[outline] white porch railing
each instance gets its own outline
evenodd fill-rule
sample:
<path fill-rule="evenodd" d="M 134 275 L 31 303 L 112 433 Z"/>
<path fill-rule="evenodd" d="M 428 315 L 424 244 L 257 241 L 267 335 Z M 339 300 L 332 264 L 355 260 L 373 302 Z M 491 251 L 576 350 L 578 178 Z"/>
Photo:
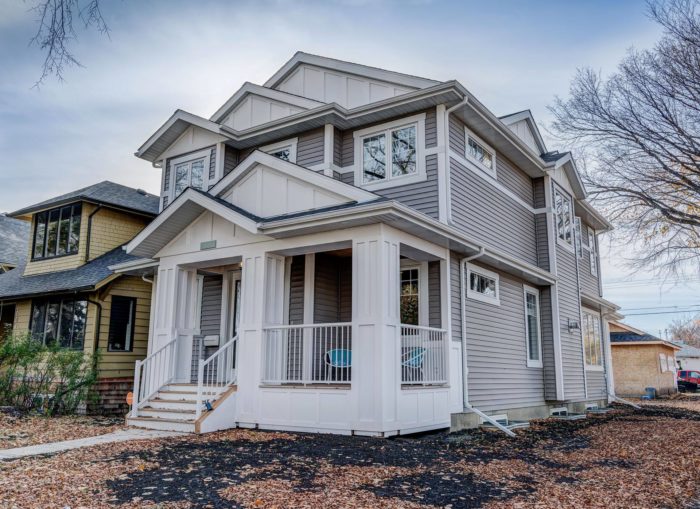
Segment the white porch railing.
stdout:
<path fill-rule="evenodd" d="M 133 396 L 131 412 L 131 417 L 137 417 L 139 408 L 140 408 L 165 385 L 169 383 L 174 379 L 176 367 L 177 355 L 177 336 L 143 360 L 135 362 L 135 372 Z"/>
<path fill-rule="evenodd" d="M 271 326 L 263 328 L 262 368 L 262 383 L 271 385 L 290 384 L 350 384 L 352 375 L 352 323 L 331 323 L 327 324 L 290 325 Z"/>
<path fill-rule="evenodd" d="M 401 383 L 405 385 L 442 385 L 448 383 L 448 376 L 449 346 L 447 342 L 447 332 L 443 329 L 401 324 L 401 345 L 400 349 Z"/>
<path fill-rule="evenodd" d="M 200 359 L 198 367 L 198 381 L 196 405 L 196 420 L 200 417 L 205 397 L 210 395 L 219 389 L 235 383 L 236 381 L 236 356 L 237 352 L 238 336 L 234 336 L 206 360 Z"/>

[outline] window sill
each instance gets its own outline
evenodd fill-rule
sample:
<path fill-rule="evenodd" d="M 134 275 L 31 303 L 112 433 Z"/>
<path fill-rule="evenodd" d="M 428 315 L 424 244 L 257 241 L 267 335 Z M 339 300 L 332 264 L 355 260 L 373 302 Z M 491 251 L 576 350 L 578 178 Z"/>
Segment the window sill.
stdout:
<path fill-rule="evenodd" d="M 477 293 L 476 294 L 468 291 L 467 294 L 468 299 L 477 301 L 496 306 L 501 306 L 500 299 L 496 298 L 496 299 L 483 296 Z"/>
<path fill-rule="evenodd" d="M 543 365 L 541 362 L 537 362 L 527 361 L 526 366 L 530 369 L 543 369 Z"/>
<path fill-rule="evenodd" d="M 586 372 L 587 371 L 593 371 L 602 372 L 604 371 L 604 367 L 603 366 L 587 365 L 585 367 Z"/>
<path fill-rule="evenodd" d="M 79 255 L 79 251 L 58 255 L 48 257 L 36 258 L 32 258 L 30 259 L 30 263 L 34 263 L 48 261 L 53 261 L 53 260 L 65 258 Z"/>
<path fill-rule="evenodd" d="M 360 179 L 360 183 L 355 183 L 356 186 L 369 191 L 379 190 L 394 187 L 427 181 L 427 174 L 419 172 L 415 174 L 392 178 L 384 180 L 374 181 L 366 183 L 361 182 L 362 175 L 355 177 Z"/>

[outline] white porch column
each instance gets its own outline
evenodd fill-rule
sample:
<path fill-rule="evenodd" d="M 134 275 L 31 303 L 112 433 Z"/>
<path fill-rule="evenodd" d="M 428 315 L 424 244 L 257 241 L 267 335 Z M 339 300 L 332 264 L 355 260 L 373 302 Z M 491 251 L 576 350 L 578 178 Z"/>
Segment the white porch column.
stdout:
<path fill-rule="evenodd" d="M 284 257 L 259 252 L 244 254 L 242 265 L 241 304 L 237 361 L 238 393 L 238 421 L 244 425 L 259 422 L 259 387 L 261 379 L 262 339 L 262 329 L 265 324 L 282 324 L 284 316 L 284 278 L 285 268 Z"/>
<path fill-rule="evenodd" d="M 399 263 L 400 248 L 398 240 L 392 237 L 385 227 L 378 225 L 374 235 L 353 239 L 353 335 L 352 384 L 357 407 L 356 420 L 353 427 L 356 431 L 377 432 L 394 429 L 397 418 L 397 386 L 400 382 L 399 359 Z"/>

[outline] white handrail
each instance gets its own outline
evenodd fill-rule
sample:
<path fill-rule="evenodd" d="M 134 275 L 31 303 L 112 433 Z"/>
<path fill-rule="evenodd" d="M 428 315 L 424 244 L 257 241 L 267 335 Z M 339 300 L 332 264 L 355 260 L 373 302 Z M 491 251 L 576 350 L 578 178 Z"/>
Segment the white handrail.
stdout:
<path fill-rule="evenodd" d="M 212 391 L 216 391 L 220 388 L 233 384 L 236 380 L 236 349 L 238 336 L 236 335 L 223 345 L 213 354 L 205 360 L 199 359 L 197 383 L 196 413 L 195 418 L 198 419 L 201 415 L 206 386 L 206 395 L 210 395 Z"/>
<path fill-rule="evenodd" d="M 399 357 L 401 373 L 401 384 L 406 385 L 444 385 L 448 383 L 448 370 L 449 348 L 446 330 L 438 328 L 401 324 L 401 337 Z"/>
<path fill-rule="evenodd" d="M 177 336 L 141 361 L 136 360 L 135 365 L 134 386 L 131 413 L 131 417 L 137 417 L 139 409 L 166 384 L 170 382 L 174 379 L 175 367 L 177 355 Z"/>

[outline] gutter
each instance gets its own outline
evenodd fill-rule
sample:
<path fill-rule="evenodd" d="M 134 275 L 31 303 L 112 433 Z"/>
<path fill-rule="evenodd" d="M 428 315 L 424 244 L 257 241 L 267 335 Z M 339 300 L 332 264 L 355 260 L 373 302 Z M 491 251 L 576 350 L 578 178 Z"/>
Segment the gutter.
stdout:
<path fill-rule="evenodd" d="M 463 301 L 462 306 L 462 363 L 463 401 L 463 405 L 465 409 L 469 410 L 490 423 L 498 429 L 511 437 L 516 437 L 516 434 L 482 411 L 473 406 L 469 403 L 468 392 L 468 354 L 467 350 L 466 319 L 466 307 Z M 460 287 L 462 290 L 462 299 L 464 299 L 466 294 L 465 279 L 465 267 L 468 262 L 481 257 L 486 253 L 485 248 L 482 246 L 477 254 L 460 259 Z"/>

